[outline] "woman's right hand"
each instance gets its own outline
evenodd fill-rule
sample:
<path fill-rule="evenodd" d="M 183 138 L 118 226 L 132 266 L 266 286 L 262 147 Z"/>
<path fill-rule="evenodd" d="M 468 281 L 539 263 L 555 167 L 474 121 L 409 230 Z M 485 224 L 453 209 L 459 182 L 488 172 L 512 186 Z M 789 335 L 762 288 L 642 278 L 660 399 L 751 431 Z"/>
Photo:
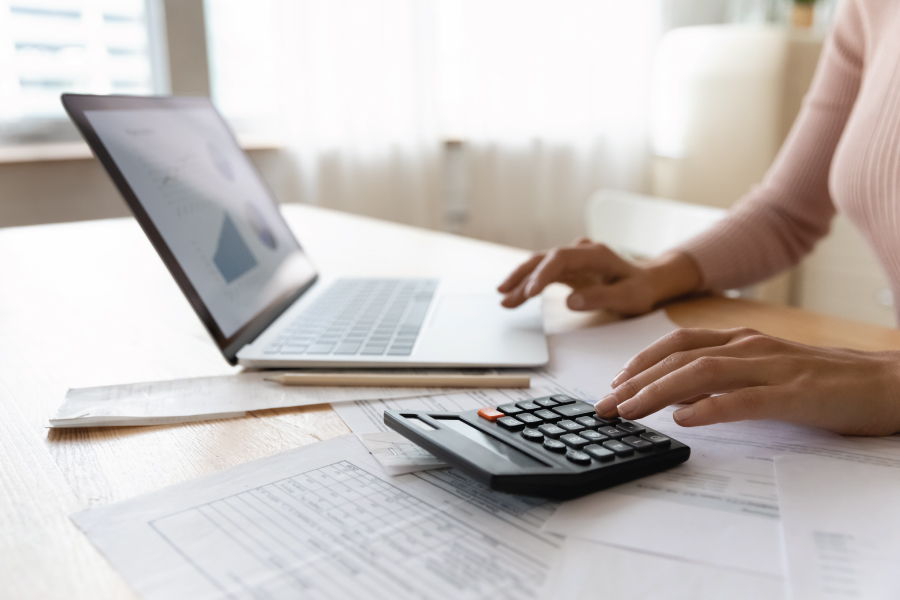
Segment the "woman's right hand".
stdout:
<path fill-rule="evenodd" d="M 643 264 L 636 264 L 625 260 L 604 245 L 581 239 L 571 246 L 555 248 L 545 253 L 535 255 L 516 269 L 497 289 L 506 296 L 501 303 L 504 307 L 513 308 L 538 295 L 551 283 L 558 282 L 570 286 L 573 290 L 566 301 L 570 309 L 581 311 L 608 309 L 630 316 L 650 312 L 658 303 L 701 289 L 702 278 L 699 268 L 690 256 L 675 251 Z"/>

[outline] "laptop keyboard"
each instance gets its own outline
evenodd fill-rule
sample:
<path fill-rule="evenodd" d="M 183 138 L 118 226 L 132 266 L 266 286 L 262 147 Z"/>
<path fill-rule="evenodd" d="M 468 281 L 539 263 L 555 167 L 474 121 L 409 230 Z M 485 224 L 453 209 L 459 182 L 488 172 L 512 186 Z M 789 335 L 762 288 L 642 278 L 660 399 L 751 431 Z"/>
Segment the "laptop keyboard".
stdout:
<path fill-rule="evenodd" d="M 336 281 L 289 325 L 278 336 L 265 351 L 266 354 L 316 355 L 409 356 L 412 351 L 438 284 L 438 279 L 389 279 L 345 278 Z"/>

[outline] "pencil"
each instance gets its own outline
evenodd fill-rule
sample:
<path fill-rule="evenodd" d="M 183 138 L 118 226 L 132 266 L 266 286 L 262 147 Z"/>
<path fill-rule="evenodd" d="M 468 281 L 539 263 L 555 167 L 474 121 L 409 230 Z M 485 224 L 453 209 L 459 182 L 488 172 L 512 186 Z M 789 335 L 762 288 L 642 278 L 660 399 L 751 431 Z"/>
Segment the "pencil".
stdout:
<path fill-rule="evenodd" d="M 379 374 L 357 373 L 286 373 L 266 378 L 266 380 L 288 386 L 355 387 L 424 387 L 457 388 L 530 388 L 530 377 L 526 375 L 466 375 L 450 374 L 446 375 L 434 374 L 393 374 L 389 373 Z"/>

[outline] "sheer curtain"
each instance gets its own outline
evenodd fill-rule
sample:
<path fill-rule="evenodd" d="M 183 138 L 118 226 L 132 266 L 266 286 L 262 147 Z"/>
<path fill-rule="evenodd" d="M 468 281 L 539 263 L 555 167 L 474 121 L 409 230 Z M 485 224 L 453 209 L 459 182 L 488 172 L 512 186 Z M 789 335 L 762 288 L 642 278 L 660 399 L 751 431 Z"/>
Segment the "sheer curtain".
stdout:
<path fill-rule="evenodd" d="M 643 191 L 646 180 L 648 77 L 664 11 L 660 0 L 287 0 L 210 0 L 206 1 L 214 99 L 239 131 L 268 132 L 283 140 L 291 157 L 293 193 L 287 198 L 532 248 L 567 242 L 583 232 L 582 209 L 588 194 L 602 186 Z"/>

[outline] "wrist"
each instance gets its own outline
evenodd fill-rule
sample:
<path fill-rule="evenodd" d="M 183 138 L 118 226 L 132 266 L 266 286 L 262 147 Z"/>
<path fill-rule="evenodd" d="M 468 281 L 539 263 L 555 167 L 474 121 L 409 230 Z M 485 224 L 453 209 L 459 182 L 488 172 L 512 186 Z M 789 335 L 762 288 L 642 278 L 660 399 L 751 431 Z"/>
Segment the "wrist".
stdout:
<path fill-rule="evenodd" d="M 648 262 L 644 267 L 648 277 L 654 305 L 694 292 L 700 291 L 703 284 L 702 274 L 700 268 L 691 256 L 682 252 L 670 252 Z"/>

